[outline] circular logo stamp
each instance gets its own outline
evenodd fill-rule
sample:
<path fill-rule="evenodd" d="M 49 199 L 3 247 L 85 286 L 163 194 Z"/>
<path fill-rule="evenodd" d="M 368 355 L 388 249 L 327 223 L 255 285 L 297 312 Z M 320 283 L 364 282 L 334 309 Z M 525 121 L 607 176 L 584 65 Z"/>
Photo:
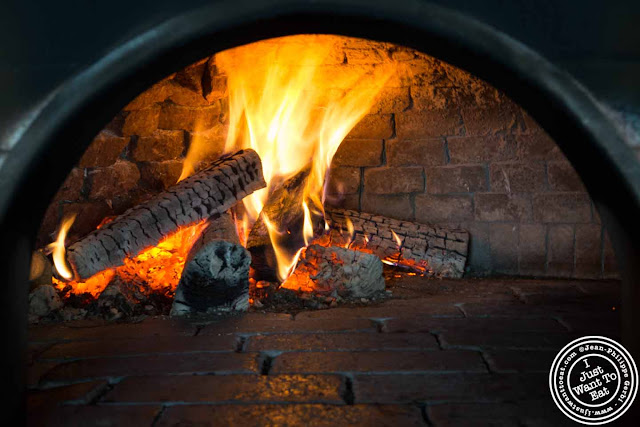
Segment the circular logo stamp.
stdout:
<path fill-rule="evenodd" d="M 600 336 L 586 336 L 573 341 L 563 348 L 554 359 L 549 376 L 549 386 L 554 401 L 561 411 L 574 421 L 589 425 L 600 425 L 608 423 L 622 416 L 634 401 L 638 387 L 638 372 L 634 361 L 626 349 L 614 340 Z"/>

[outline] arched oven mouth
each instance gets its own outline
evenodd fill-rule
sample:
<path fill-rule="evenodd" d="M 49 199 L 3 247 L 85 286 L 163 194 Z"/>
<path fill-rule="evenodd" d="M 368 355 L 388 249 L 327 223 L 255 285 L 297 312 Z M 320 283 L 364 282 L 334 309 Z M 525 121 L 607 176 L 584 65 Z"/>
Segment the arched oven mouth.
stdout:
<path fill-rule="evenodd" d="M 30 123 L 3 164 L 2 172 L 15 175 L 1 199 L 3 235 L 7 237 L 2 269 L 22 315 L 28 312 L 24 291 L 31 260 L 32 283 L 32 320 L 42 322 L 81 318 L 134 319 L 150 315 L 201 316 L 250 311 L 297 312 L 348 307 L 363 309 L 394 301 L 395 285 L 402 296 L 404 280 L 490 276 L 622 278 L 623 301 L 636 301 L 633 283 L 638 276 L 635 218 L 640 210 L 637 161 L 616 127 L 592 97 L 575 82 L 522 45 L 492 29 L 443 8 L 408 1 L 399 7 L 375 5 L 365 8 L 357 1 L 304 5 L 283 0 L 277 7 L 214 5 L 174 19 L 120 47 L 60 88 Z M 266 149 L 250 143 L 259 131 L 250 101 L 238 109 L 231 80 L 243 71 L 233 62 L 223 65 L 221 54 L 251 43 L 283 49 L 275 40 L 297 40 L 312 44 L 324 36 L 334 41 L 319 67 L 361 69 L 349 88 L 318 86 L 321 94 L 343 90 L 320 107 L 341 117 L 362 106 L 333 146 L 318 144 L 308 159 L 334 152 L 323 164 L 311 162 L 273 174 L 274 160 Z M 622 341 L 632 353 L 638 349 L 632 326 L 638 323 L 631 310 L 622 311 Z M 369 89 L 384 66 L 395 67 L 375 94 L 354 95 L 353 86 L 364 78 Z M 193 158 L 201 138 L 213 138 L 223 149 Z M 264 373 L 281 360 L 268 352 L 260 355 Z M 267 188 L 259 209 L 251 215 L 250 196 Z M 399 64 L 412 70 L 408 81 L 386 84 L 400 74 Z M 524 303 L 536 300 L 536 292 L 516 291 Z M 240 354 L 255 343 L 246 337 L 237 344 Z M 256 105 L 269 89 L 258 83 Z M 297 151 L 306 145 L 283 146 L 282 151 Z M 299 113 L 305 105 L 299 100 L 290 113 Z M 378 333 L 392 325 L 378 320 Z M 23 328 L 11 335 L 24 342 Z M 50 302 L 61 297 L 62 308 Z M 213 115 L 216 121 L 201 127 Z"/>

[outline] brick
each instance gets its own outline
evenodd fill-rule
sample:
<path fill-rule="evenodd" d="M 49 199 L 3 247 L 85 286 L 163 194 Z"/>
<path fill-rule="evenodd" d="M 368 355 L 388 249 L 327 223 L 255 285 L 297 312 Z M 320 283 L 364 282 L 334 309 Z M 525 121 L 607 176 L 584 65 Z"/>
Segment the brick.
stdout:
<path fill-rule="evenodd" d="M 182 172 L 183 166 L 183 160 L 170 160 L 168 161 L 143 163 L 139 165 L 141 178 L 142 182 L 149 188 L 158 191 L 164 190 L 171 186 L 176 184 Z"/>
<path fill-rule="evenodd" d="M 444 332 L 474 334 L 481 336 L 485 333 L 504 333 L 506 322 L 512 334 L 525 333 L 556 333 L 563 330 L 560 324 L 554 319 L 532 319 L 515 317 L 506 319 L 502 318 L 455 318 L 429 317 L 418 315 L 411 317 L 402 313 L 401 317 L 385 320 L 384 332 L 393 336 L 411 334 L 416 332 L 431 333 L 435 334 Z M 500 299 L 491 299 L 496 303 Z"/>
<path fill-rule="evenodd" d="M 415 216 L 417 221 L 427 223 L 453 223 L 467 221 L 473 219 L 472 198 L 470 195 L 440 195 L 422 194 L 415 197 L 415 206 L 416 212 Z"/>
<path fill-rule="evenodd" d="M 354 194 L 359 192 L 360 188 L 361 173 L 359 168 L 345 167 L 332 167 L 329 171 L 327 189 L 327 194 Z"/>
<path fill-rule="evenodd" d="M 548 384 L 548 374 L 514 374 L 454 373 L 440 374 L 432 373 L 425 375 L 418 374 L 392 375 L 356 375 L 354 380 L 355 403 L 408 403 L 418 401 L 472 400 L 482 396 L 483 401 L 488 402 L 522 399 L 530 399 L 534 396 L 547 398 L 549 393 Z"/>
<path fill-rule="evenodd" d="M 198 336 L 207 336 L 234 333 L 289 333 L 355 331 L 364 332 L 375 330 L 371 321 L 365 318 L 350 318 L 340 322 L 336 322 L 332 319 L 320 318 L 297 318 L 293 321 L 290 316 L 266 316 L 260 312 L 254 315 L 248 314 L 240 318 L 233 318 L 224 320 L 207 325 L 199 332 Z"/>
<path fill-rule="evenodd" d="M 184 133 L 180 131 L 155 130 L 150 136 L 142 136 L 136 139 L 130 154 L 132 160 L 142 162 L 170 160 L 175 159 L 181 156 L 185 148 L 184 143 Z"/>
<path fill-rule="evenodd" d="M 275 425 L 311 425 L 318 426 L 357 425 L 420 426 L 424 425 L 420 409 L 411 405 L 350 405 L 346 406 L 311 404 L 297 404 L 295 405 L 214 405 L 174 406 L 166 409 L 156 425 L 159 427 L 181 425 L 208 425 L 213 419 L 217 425 L 245 425 L 252 426 Z"/>
<path fill-rule="evenodd" d="M 432 139 L 400 140 L 392 140 L 386 141 L 386 150 L 387 164 L 390 166 L 439 166 L 445 164 L 444 143 L 442 139 L 438 138 L 430 138 Z"/>
<path fill-rule="evenodd" d="M 462 312 L 452 303 L 434 302 L 432 298 L 414 298 L 409 300 L 399 299 L 390 300 L 379 306 L 371 306 L 352 308 L 340 308 L 325 310 L 300 312 L 296 317 L 297 321 L 304 319 L 309 319 L 330 321 L 341 324 L 357 319 L 382 318 L 387 318 L 401 316 L 414 316 L 419 315 L 423 317 L 462 317 Z"/>
<path fill-rule="evenodd" d="M 550 161 L 547 165 L 549 186 L 552 191 L 568 191 L 587 192 L 580 178 L 570 163 L 563 161 Z"/>
<path fill-rule="evenodd" d="M 105 427 L 134 426 L 153 425 L 154 421 L 161 411 L 161 407 L 157 405 L 123 406 L 110 405 L 106 406 L 81 406 L 72 405 L 68 406 L 59 407 L 52 411 L 43 413 L 29 410 L 29 418 L 28 425 L 66 426 L 71 427 L 82 427 L 90 425 Z"/>
<path fill-rule="evenodd" d="M 36 412 L 53 406 L 57 406 L 66 402 L 87 403 L 101 391 L 106 387 L 107 383 L 104 381 L 92 381 L 75 384 L 55 387 L 42 390 L 32 390 L 27 393 L 27 405 L 30 411 Z"/>
<path fill-rule="evenodd" d="M 424 172 L 422 167 L 395 167 L 391 168 L 385 167 L 379 168 L 365 169 L 364 176 L 364 189 L 367 193 L 374 194 L 391 194 L 421 192 L 424 191 Z"/>
<path fill-rule="evenodd" d="M 369 112 L 372 114 L 383 114 L 398 113 L 407 109 L 410 105 L 409 87 L 385 87 L 380 92 L 375 103 Z"/>
<path fill-rule="evenodd" d="M 586 223 L 591 222 L 592 217 L 591 212 L 591 203 L 588 195 L 584 193 L 548 193 L 546 194 L 535 194 L 533 197 L 533 217 L 535 222 L 552 223 Z"/>
<path fill-rule="evenodd" d="M 489 223 L 475 222 L 462 224 L 463 228 L 467 229 L 472 237 L 469 242 L 468 254 L 466 272 L 472 276 L 481 277 L 490 274 L 491 264 L 492 262 L 491 257 L 489 231 Z"/>
<path fill-rule="evenodd" d="M 502 302 L 498 303 L 470 302 L 465 302 L 461 307 L 467 317 L 498 317 L 548 318 L 552 316 L 562 316 L 568 314 L 575 315 L 579 314 L 584 315 L 591 313 L 595 316 L 601 313 L 610 311 L 611 307 L 608 301 L 594 300 L 567 301 L 561 298 L 556 298 L 555 302 L 544 305 Z"/>
<path fill-rule="evenodd" d="M 362 194 L 361 205 L 362 210 L 374 214 L 387 216 L 398 219 L 405 219 L 409 220 L 413 218 L 413 209 L 411 205 L 411 201 L 409 195 L 381 195 L 366 192 Z"/>
<path fill-rule="evenodd" d="M 462 193 L 469 193 L 487 190 L 487 183 L 485 167 L 478 165 L 472 166 L 447 166 L 430 168 L 426 171 L 427 191 L 433 194 Z"/>
<path fill-rule="evenodd" d="M 216 124 L 209 129 L 198 131 L 187 132 L 187 136 L 189 151 L 187 157 L 193 157 L 195 161 L 211 162 L 216 160 L 221 157 L 225 150 L 226 139 L 228 131 L 228 125 Z"/>
<path fill-rule="evenodd" d="M 222 112 L 221 106 L 219 102 L 215 102 L 211 105 L 206 107 L 192 108 L 180 106 L 173 103 L 167 103 L 163 104 L 159 115 L 158 129 L 195 131 L 200 132 L 220 125 Z"/>
<path fill-rule="evenodd" d="M 77 380 L 95 378 L 102 378 L 135 375 L 193 374 L 198 373 L 228 372 L 249 373 L 258 371 L 257 362 L 253 356 L 248 354 L 226 353 L 194 352 L 196 353 L 158 354 L 112 358 L 96 358 L 76 360 L 61 364 L 52 369 L 42 378 L 45 381 Z"/>
<path fill-rule="evenodd" d="M 123 110 L 127 111 L 147 109 L 165 101 L 169 97 L 171 83 L 168 79 L 164 79 L 149 88 L 140 94 L 132 101 L 128 105 L 123 108 Z"/>
<path fill-rule="evenodd" d="M 510 131 L 516 128 L 517 124 L 515 107 L 509 108 L 511 105 L 500 104 L 500 105 L 484 108 L 470 107 L 461 109 L 461 113 L 464 123 L 466 134 L 471 136 L 482 135 L 490 135 Z"/>
<path fill-rule="evenodd" d="M 84 170 L 79 168 L 73 168 L 59 189 L 54 199 L 56 201 L 75 201 L 81 199 L 84 182 Z"/>
<path fill-rule="evenodd" d="M 276 357 L 272 364 L 272 372 L 280 374 L 289 373 L 362 372 L 410 372 L 415 371 L 446 372 L 450 371 L 471 372 L 485 372 L 486 368 L 479 353 L 470 351 L 416 351 L 412 352 L 384 351 L 372 351 L 324 352 L 299 352 L 285 353 Z"/>
<path fill-rule="evenodd" d="M 514 331 L 510 330 L 510 333 L 505 333 L 505 330 L 487 330 L 480 332 L 476 331 L 450 330 L 444 331 L 439 334 L 439 338 L 443 348 L 472 349 L 480 348 L 484 349 L 497 348 L 506 348 L 539 349 L 546 348 L 558 350 L 573 339 L 573 335 L 558 325 L 555 332 L 541 332 Z"/>
<path fill-rule="evenodd" d="M 107 402 L 179 402 L 183 403 L 212 402 L 306 402 L 343 404 L 340 394 L 341 377 L 333 375 L 255 375 L 181 376 L 137 377 L 126 378 L 118 384 L 102 399 Z"/>
<path fill-rule="evenodd" d="M 539 224 L 521 224 L 519 230 L 518 262 L 519 268 L 519 273 L 525 275 L 544 275 L 546 262 L 546 226 Z"/>
<path fill-rule="evenodd" d="M 107 202 L 103 201 L 92 201 L 88 202 L 84 202 L 65 204 L 62 205 L 62 217 L 76 213 L 76 218 L 69 232 L 68 241 L 74 241 L 94 230 L 101 222 L 105 217 L 115 214 Z"/>
<path fill-rule="evenodd" d="M 69 359 L 103 357 L 130 356 L 161 353 L 179 353 L 205 351 L 234 351 L 237 345 L 236 338 L 231 334 L 217 337 L 207 338 L 184 336 L 145 337 L 121 339 L 113 339 L 107 338 L 97 341 L 79 341 L 56 344 L 42 353 L 41 359 Z"/>
<path fill-rule="evenodd" d="M 126 136 L 133 135 L 144 136 L 152 134 L 158 127 L 160 112 L 160 108 L 149 108 L 147 109 L 131 111 L 126 115 L 122 128 L 122 134 Z"/>
<path fill-rule="evenodd" d="M 325 201 L 325 205 L 329 207 L 344 209 L 356 210 L 360 209 L 360 193 L 337 195 L 328 193 Z"/>
<path fill-rule="evenodd" d="M 485 353 L 491 370 L 494 372 L 504 373 L 517 372 L 542 372 L 547 373 L 557 353 L 556 350 L 547 351 L 545 350 L 491 350 Z M 562 346 L 564 342 L 559 342 L 558 345 Z"/>
<path fill-rule="evenodd" d="M 602 273 L 601 251 L 602 247 L 601 242 L 602 226 L 598 224 L 576 224 L 575 229 L 575 266 L 574 277 L 585 278 L 600 278 Z"/>
<path fill-rule="evenodd" d="M 509 193 L 527 193 L 545 191 L 545 171 L 543 163 L 508 162 L 509 163 L 495 163 L 490 165 L 490 187 L 492 192 Z"/>
<path fill-rule="evenodd" d="M 78 166 L 83 168 L 90 167 L 102 167 L 109 166 L 116 162 L 122 152 L 129 141 L 129 138 L 116 135 L 109 131 L 102 131 L 93 140 L 79 161 Z"/>
<path fill-rule="evenodd" d="M 565 277 L 569 277 L 572 275 L 574 263 L 574 227 L 571 225 L 550 225 L 548 232 L 548 265 L 547 272 L 550 276 Z"/>
<path fill-rule="evenodd" d="M 519 409 L 517 405 L 511 402 L 491 403 L 477 403 L 450 403 L 430 405 L 426 408 L 429 420 L 435 425 L 444 427 L 492 425 L 497 426 L 519 426 L 518 419 Z"/>
<path fill-rule="evenodd" d="M 366 48 L 344 48 L 344 54 L 348 64 L 379 64 L 387 59 L 387 55 L 383 50 L 370 47 L 362 46 Z"/>
<path fill-rule="evenodd" d="M 542 131 L 538 131 L 530 134 L 520 134 L 515 136 L 516 142 L 517 143 L 516 154 L 517 159 L 525 161 L 564 160 L 564 156 L 556 144 L 547 134 Z"/>
<path fill-rule="evenodd" d="M 110 339 L 121 338 L 154 337 L 194 335 L 197 326 L 180 320 L 159 318 L 157 319 L 146 319 L 139 323 L 127 323 L 105 324 L 101 322 L 69 322 L 53 326 L 33 326 L 29 328 L 29 340 L 33 342 L 46 342 L 70 340 L 94 340 L 109 337 Z"/>
<path fill-rule="evenodd" d="M 445 110 L 422 111 L 418 112 L 409 111 L 397 114 L 395 117 L 396 127 L 396 134 L 399 140 L 403 140 L 420 139 L 434 137 L 454 135 L 462 135 L 463 129 L 460 114 L 455 109 L 447 109 Z"/>
<path fill-rule="evenodd" d="M 621 337 L 621 319 L 619 310 L 614 310 L 612 305 L 607 311 L 603 311 L 597 314 L 590 313 L 581 315 L 573 313 L 564 314 L 560 318 L 562 323 L 573 333 L 583 335 L 602 335 L 617 340 Z"/>
<path fill-rule="evenodd" d="M 516 148 L 514 137 L 507 135 L 500 135 L 498 136 L 468 137 L 451 137 L 447 138 L 450 160 L 452 164 L 493 162 L 514 160 Z"/>
<path fill-rule="evenodd" d="M 532 214 L 532 207 L 531 200 L 527 197 L 522 195 L 518 195 L 494 193 L 479 193 L 475 195 L 475 218 L 480 221 L 485 221 L 489 222 L 498 221 L 527 222 L 531 220 Z"/>
<path fill-rule="evenodd" d="M 490 225 L 490 232 L 491 254 L 494 272 L 501 274 L 512 274 L 517 272 L 518 268 L 518 224 L 504 224 L 496 223 Z"/>
<path fill-rule="evenodd" d="M 345 166 L 354 166 L 358 167 L 365 166 L 378 166 L 382 164 L 382 155 L 383 143 L 381 139 L 374 140 L 368 139 L 347 139 L 341 143 L 333 158 L 332 165 Z"/>
<path fill-rule="evenodd" d="M 617 260 L 616 255 L 611 242 L 609 234 L 605 229 L 603 245 L 603 274 L 604 278 L 619 278 L 620 274 Z"/>
<path fill-rule="evenodd" d="M 250 337 L 246 346 L 246 351 L 259 351 L 276 350 L 281 351 L 302 350 L 306 351 L 343 350 L 408 350 L 437 349 L 438 345 L 434 337 L 429 334 L 390 334 L 368 333 L 315 333 L 313 334 L 280 334 L 256 336 Z"/>
<path fill-rule="evenodd" d="M 349 133 L 346 138 L 349 139 L 385 139 L 393 136 L 394 132 L 392 115 L 388 114 L 371 114 L 363 117 L 354 127 Z"/>
<path fill-rule="evenodd" d="M 140 179 L 140 172 L 134 163 L 120 160 L 110 167 L 96 169 L 90 172 L 89 176 L 91 180 L 91 188 L 89 194 L 89 198 L 96 199 L 113 198 L 136 188 Z"/>

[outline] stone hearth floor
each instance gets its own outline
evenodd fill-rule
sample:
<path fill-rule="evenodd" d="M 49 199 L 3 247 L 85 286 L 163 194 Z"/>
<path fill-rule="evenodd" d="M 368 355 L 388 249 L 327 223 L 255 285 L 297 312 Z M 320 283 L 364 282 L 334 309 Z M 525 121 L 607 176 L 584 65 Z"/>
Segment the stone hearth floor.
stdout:
<path fill-rule="evenodd" d="M 605 281 L 487 279 L 483 280 L 432 280 L 407 276 L 393 285 L 393 298 L 375 306 L 307 311 L 293 315 L 256 312 L 206 324 L 155 318 L 132 324 L 100 324 L 83 322 L 31 327 L 29 351 L 29 424 L 34 425 L 97 425 L 158 426 L 179 425 L 432 425 L 436 426 L 505 425 L 571 425 L 551 401 L 547 383 L 548 370 L 556 353 L 573 338 L 586 335 L 603 335 L 619 340 L 618 316 L 619 282 Z"/>

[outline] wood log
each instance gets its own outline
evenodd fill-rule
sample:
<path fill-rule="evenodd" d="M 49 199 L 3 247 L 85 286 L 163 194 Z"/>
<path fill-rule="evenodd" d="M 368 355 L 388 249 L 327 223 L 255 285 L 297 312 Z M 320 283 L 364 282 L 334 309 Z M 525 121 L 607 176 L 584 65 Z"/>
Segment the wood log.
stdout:
<path fill-rule="evenodd" d="M 382 274 L 383 270 L 382 262 L 378 256 L 369 253 L 333 246 L 326 247 L 316 244 L 312 244 L 303 251 L 295 271 L 283 282 L 282 287 L 289 289 L 335 296 L 359 298 L 370 298 L 375 294 L 385 290 L 385 282 Z"/>
<path fill-rule="evenodd" d="M 388 217 L 350 210 L 334 209 L 326 209 L 326 218 L 331 228 L 330 239 L 333 244 L 372 252 L 384 260 L 401 265 L 411 270 L 429 275 L 441 277 L 460 278 L 464 273 L 468 250 L 469 234 L 466 230 L 453 229 L 393 219 Z M 352 236 L 348 231 L 348 221 L 352 222 L 353 230 Z M 402 244 L 398 244 L 392 232 L 396 233 Z"/>
<path fill-rule="evenodd" d="M 264 219 L 265 215 L 269 218 L 270 222 L 276 226 L 283 227 L 277 241 L 278 246 L 292 257 L 305 244 L 302 232 L 304 221 L 304 213 L 301 205 L 303 198 L 303 191 L 310 169 L 305 169 L 279 185 L 271 184 L 274 188 L 267 200 L 260 215 L 253 226 L 248 236 L 246 247 L 251 253 L 255 279 L 273 282 L 278 281 L 276 256 L 273 247 Z M 313 216 L 314 228 L 322 227 L 322 217 Z"/>
<path fill-rule="evenodd" d="M 222 240 L 215 240 L 206 244 L 186 265 L 175 295 L 171 311 L 171 316 L 183 316 L 203 313 L 207 314 L 238 311 L 246 311 L 249 306 L 249 268 L 251 261 L 250 253 L 240 245 Z"/>
<path fill-rule="evenodd" d="M 182 227 L 224 212 L 239 200 L 256 190 L 265 186 L 260 159 L 254 150 L 242 150 L 234 154 L 216 161 L 212 165 L 179 183 L 148 201 L 130 209 L 109 223 L 87 235 L 67 249 L 67 260 L 74 272 L 76 280 L 85 280 L 103 270 L 123 265 L 123 260 L 159 243 L 162 238 Z"/>

